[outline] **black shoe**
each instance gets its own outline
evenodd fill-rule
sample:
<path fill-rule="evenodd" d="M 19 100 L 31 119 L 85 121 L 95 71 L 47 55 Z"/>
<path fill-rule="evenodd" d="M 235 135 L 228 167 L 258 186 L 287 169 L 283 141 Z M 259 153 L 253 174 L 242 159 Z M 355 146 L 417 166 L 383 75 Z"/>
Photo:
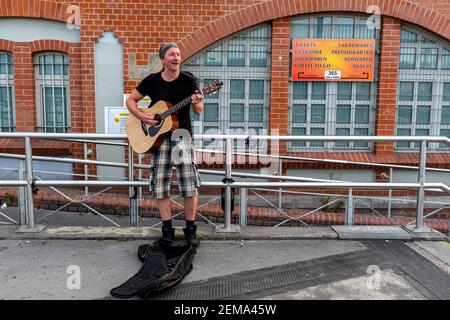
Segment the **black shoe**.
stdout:
<path fill-rule="evenodd" d="M 175 229 L 173 228 L 164 228 L 164 225 L 162 228 L 162 237 L 158 239 L 151 244 L 143 244 L 138 247 L 138 259 L 143 263 L 149 250 L 162 242 L 168 243 L 169 244 L 173 242 L 175 238 Z"/>
<path fill-rule="evenodd" d="M 196 237 L 196 231 L 197 227 L 196 225 L 192 225 L 188 227 L 183 229 L 184 235 L 185 233 L 185 238 L 190 245 L 194 247 L 198 247 L 200 242 Z"/>
<path fill-rule="evenodd" d="M 162 230 L 162 235 L 161 240 L 162 240 L 166 242 L 173 242 L 175 238 L 175 229 L 173 228 L 165 228 L 163 225 Z"/>

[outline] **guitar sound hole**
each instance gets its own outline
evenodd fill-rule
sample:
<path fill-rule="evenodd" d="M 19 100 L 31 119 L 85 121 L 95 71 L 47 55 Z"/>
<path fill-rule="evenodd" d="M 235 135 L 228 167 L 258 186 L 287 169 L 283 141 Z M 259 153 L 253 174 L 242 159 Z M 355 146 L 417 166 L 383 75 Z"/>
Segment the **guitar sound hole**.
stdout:
<path fill-rule="evenodd" d="M 162 118 L 161 118 L 160 114 L 155 114 L 154 116 L 154 120 L 159 121 L 153 126 L 157 127 L 160 126 L 162 122 Z"/>

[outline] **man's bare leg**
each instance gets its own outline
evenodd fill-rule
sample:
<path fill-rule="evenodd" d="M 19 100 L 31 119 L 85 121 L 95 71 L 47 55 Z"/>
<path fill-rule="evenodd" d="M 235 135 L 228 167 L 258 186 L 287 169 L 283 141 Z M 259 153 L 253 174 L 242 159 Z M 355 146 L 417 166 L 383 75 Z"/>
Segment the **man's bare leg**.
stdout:
<path fill-rule="evenodd" d="M 184 198 L 184 207 L 186 220 L 190 221 L 194 221 L 196 217 L 196 213 L 198 202 L 198 195 L 196 195 L 192 197 L 188 197 Z"/>
<path fill-rule="evenodd" d="M 170 203 L 170 197 L 164 197 L 166 198 L 158 199 L 157 198 L 157 203 L 159 210 L 161 218 L 164 221 L 171 220 L 172 216 L 171 214 Z"/>

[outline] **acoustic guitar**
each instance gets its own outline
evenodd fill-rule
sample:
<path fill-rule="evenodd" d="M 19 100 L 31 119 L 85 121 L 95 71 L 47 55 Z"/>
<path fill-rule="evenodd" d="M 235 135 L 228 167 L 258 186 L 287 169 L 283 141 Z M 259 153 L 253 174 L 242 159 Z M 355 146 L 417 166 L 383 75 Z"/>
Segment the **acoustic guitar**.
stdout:
<path fill-rule="evenodd" d="M 152 153 L 159 149 L 160 146 L 166 137 L 167 133 L 176 129 L 179 128 L 179 124 L 176 111 L 177 112 L 183 107 L 192 102 L 191 95 L 178 103 L 174 105 L 162 100 L 157 102 L 150 108 L 140 109 L 140 111 L 154 116 L 158 123 L 153 125 L 148 125 L 130 113 L 126 120 L 126 130 L 129 143 L 135 152 L 140 153 L 144 153 L 148 152 Z M 209 94 L 220 90 L 223 84 L 224 83 L 217 80 L 200 90 L 203 95 Z"/>

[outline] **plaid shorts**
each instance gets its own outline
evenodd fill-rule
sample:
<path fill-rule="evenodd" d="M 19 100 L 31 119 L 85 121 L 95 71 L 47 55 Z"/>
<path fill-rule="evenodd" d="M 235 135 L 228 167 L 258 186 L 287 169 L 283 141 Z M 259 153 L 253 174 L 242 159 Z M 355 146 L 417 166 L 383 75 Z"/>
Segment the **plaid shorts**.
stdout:
<path fill-rule="evenodd" d="M 166 197 L 170 197 L 172 174 L 172 166 L 175 164 L 179 191 L 181 197 L 192 197 L 198 194 L 197 188 L 201 185 L 200 177 L 195 159 L 195 152 L 191 139 L 190 141 L 182 140 L 172 141 L 169 135 L 164 141 L 156 152 L 153 153 L 153 158 L 150 173 L 150 190 L 151 196 L 155 199 L 161 199 Z"/>

